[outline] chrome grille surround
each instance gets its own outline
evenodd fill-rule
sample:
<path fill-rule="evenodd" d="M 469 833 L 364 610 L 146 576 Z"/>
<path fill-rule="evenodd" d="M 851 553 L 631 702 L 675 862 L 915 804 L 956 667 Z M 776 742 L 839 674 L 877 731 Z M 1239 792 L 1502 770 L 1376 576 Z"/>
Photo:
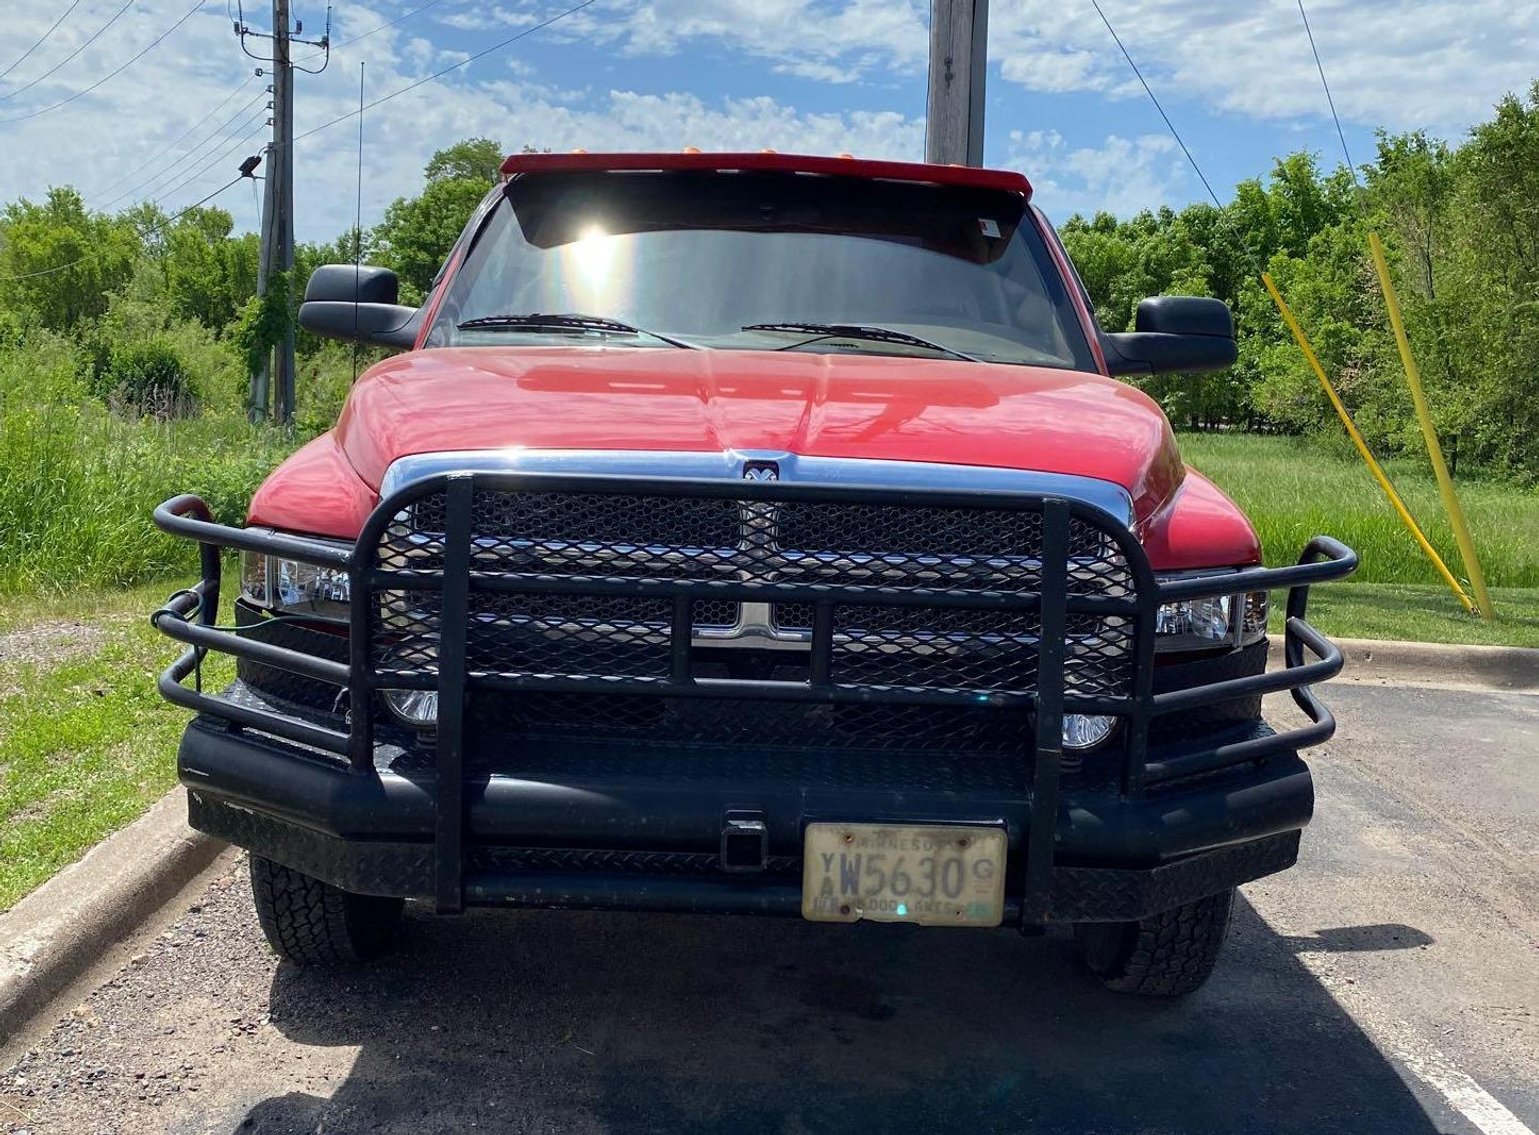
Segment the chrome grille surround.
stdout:
<path fill-rule="evenodd" d="M 1134 518 L 1132 499 L 1123 487 L 1100 479 L 1037 471 L 923 462 L 811 457 L 766 450 L 685 451 L 513 449 L 450 451 L 404 456 L 389 466 L 380 489 L 384 498 L 421 479 L 453 472 L 529 472 L 733 480 L 773 465 L 780 481 L 865 487 L 1003 491 L 1059 496 L 1095 505 L 1131 528 Z M 525 539 L 512 532 L 488 532 L 477 537 L 478 555 L 494 557 L 520 552 L 570 571 L 579 568 L 624 573 L 627 565 L 653 573 L 664 564 L 707 566 L 728 578 L 809 581 L 838 577 L 839 582 L 924 581 L 948 587 L 1004 582 L 1002 577 L 1039 568 L 1033 556 L 1003 555 L 938 556 L 932 551 L 829 550 L 816 547 L 841 526 L 823 510 L 803 510 L 799 516 L 811 547 L 782 547 L 783 518 L 775 505 L 740 503 L 735 540 L 636 544 L 614 539 Z M 701 647 L 805 651 L 811 637 L 810 605 L 710 601 L 695 613 L 694 642 Z M 868 650 L 905 649 L 926 653 L 963 648 L 957 636 L 914 627 L 906 632 L 858 636 Z M 431 515 L 431 499 L 416 506 L 400 534 L 429 554 L 440 550 L 441 518 Z M 1109 549 L 1099 546 L 1071 549 L 1071 564 L 1090 584 Z M 604 633 L 621 628 L 585 612 L 562 621 L 558 633 Z M 647 618 L 622 629 L 639 641 L 667 641 L 668 624 Z M 969 634 L 961 637 L 974 645 L 1036 646 L 1035 636 Z M 1071 654 L 1107 648 L 1095 634 L 1070 641 Z"/>

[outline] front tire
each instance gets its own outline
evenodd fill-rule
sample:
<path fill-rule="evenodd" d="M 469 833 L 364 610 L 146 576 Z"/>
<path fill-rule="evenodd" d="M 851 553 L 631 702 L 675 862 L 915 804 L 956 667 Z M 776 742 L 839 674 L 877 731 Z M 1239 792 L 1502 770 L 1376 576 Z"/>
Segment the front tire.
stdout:
<path fill-rule="evenodd" d="M 1114 991 L 1161 997 L 1177 997 L 1193 992 L 1205 982 L 1213 971 L 1227 932 L 1235 890 L 1230 889 L 1135 922 L 1075 924 L 1075 937 L 1084 965 Z"/>
<path fill-rule="evenodd" d="M 361 963 L 387 952 L 396 938 L 404 900 L 349 893 L 307 875 L 252 854 L 250 858 L 250 878 L 257 915 L 267 941 L 281 958 L 302 966 L 320 966 Z"/>

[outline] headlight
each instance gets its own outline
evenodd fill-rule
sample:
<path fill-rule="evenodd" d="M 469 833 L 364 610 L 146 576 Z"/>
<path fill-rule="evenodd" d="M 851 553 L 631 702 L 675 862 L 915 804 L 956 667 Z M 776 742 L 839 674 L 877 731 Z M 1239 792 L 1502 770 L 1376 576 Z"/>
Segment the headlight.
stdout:
<path fill-rule="evenodd" d="M 347 570 L 318 566 L 280 557 L 264 555 L 247 551 L 241 556 L 241 595 L 250 602 L 265 609 L 337 619 L 345 619 L 349 616 L 350 580 Z"/>
<path fill-rule="evenodd" d="M 1219 596 L 1180 601 L 1162 605 L 1157 612 L 1155 629 L 1157 650 L 1185 650 L 1209 648 L 1234 643 L 1232 622 L 1233 596 Z"/>
<path fill-rule="evenodd" d="M 1265 637 L 1269 602 L 1268 595 L 1265 591 L 1184 600 L 1161 605 L 1157 612 L 1155 626 L 1155 648 L 1157 652 L 1179 652 L 1251 645 Z"/>

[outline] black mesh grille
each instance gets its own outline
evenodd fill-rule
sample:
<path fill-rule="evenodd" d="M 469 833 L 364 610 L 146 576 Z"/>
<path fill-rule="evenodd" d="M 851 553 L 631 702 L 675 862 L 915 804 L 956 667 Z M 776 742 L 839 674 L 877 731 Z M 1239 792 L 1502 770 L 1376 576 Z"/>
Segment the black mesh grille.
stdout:
<path fill-rule="evenodd" d="M 828 679 L 835 688 L 974 694 L 1032 693 L 1037 680 L 1040 615 L 1018 609 L 881 603 L 892 596 L 1022 595 L 1040 591 L 1043 515 L 1039 510 L 814 500 L 736 502 L 728 498 L 507 490 L 477 486 L 472 501 L 472 578 L 484 582 L 682 581 L 701 586 L 691 596 L 692 679 L 809 682 L 814 602 L 804 598 L 762 604 L 710 595 L 711 584 L 810 584 L 827 593 L 833 633 Z M 605 691 L 617 678 L 667 682 L 676 661 L 671 645 L 674 600 L 663 594 L 592 595 L 473 590 L 467 636 L 468 674 L 542 682 L 591 682 L 592 694 L 529 688 L 509 695 L 477 694 L 478 715 L 511 735 L 656 736 L 674 742 L 721 741 L 878 747 L 1021 746 L 1031 734 L 1024 713 L 992 706 L 816 705 L 750 697 L 708 700 Z M 437 662 L 441 600 L 437 588 L 380 591 L 372 658 L 384 686 L 392 674 L 431 675 Z M 1069 619 L 1065 679 L 1073 693 L 1124 696 L 1131 692 L 1133 625 L 1129 617 L 1076 614 Z M 377 565 L 387 571 L 442 572 L 446 499 L 437 491 L 396 516 L 377 549 Z M 1115 540 L 1090 521 L 1070 521 L 1068 593 L 1131 599 L 1133 575 Z M 772 633 L 743 634 L 745 625 L 769 621 Z"/>

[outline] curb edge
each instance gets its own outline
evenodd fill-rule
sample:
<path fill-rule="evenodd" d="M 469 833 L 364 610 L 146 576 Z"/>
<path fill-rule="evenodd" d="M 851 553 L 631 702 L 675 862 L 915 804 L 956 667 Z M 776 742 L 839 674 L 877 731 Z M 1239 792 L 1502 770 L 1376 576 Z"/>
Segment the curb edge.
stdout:
<path fill-rule="evenodd" d="M 1511 692 L 1539 692 L 1539 649 L 1516 647 L 1411 642 L 1407 641 L 1337 638 L 1332 637 L 1347 659 L 1340 681 L 1388 681 L 1421 686 L 1448 687 L 1472 687 Z M 1269 666 L 1282 666 L 1282 635 L 1270 636 Z"/>
<path fill-rule="evenodd" d="M 62 870 L 0 915 L 0 1045 L 12 1037 L 115 945 L 126 938 L 214 861 L 227 844 L 187 827 L 185 791 L 179 786 L 155 803 L 143 816 L 91 848 L 80 860 Z"/>

